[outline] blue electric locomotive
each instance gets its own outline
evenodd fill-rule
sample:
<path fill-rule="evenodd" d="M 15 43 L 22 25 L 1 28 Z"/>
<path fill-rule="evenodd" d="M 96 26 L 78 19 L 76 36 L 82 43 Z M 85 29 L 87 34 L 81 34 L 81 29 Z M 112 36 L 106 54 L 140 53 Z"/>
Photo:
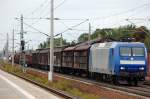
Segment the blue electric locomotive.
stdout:
<path fill-rule="evenodd" d="M 116 83 L 119 81 L 126 81 L 130 84 L 132 84 L 133 81 L 136 86 L 138 83 L 138 81 L 143 81 L 145 78 L 147 70 L 147 52 L 146 48 L 143 43 L 133 42 L 107 42 L 105 43 L 101 43 L 93 44 L 90 49 L 89 62 L 89 70 L 91 73 L 98 74 L 103 78 L 107 79 L 108 78 L 112 78 L 113 82 Z"/>

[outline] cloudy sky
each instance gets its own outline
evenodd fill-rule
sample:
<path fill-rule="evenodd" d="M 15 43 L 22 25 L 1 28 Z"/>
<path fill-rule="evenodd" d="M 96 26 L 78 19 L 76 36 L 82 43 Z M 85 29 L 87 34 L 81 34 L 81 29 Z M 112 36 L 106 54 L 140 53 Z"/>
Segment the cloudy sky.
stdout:
<path fill-rule="evenodd" d="M 148 0 L 54 0 L 55 2 L 55 18 L 66 19 L 81 19 L 79 20 L 56 20 L 55 23 L 55 34 L 60 33 L 69 28 L 86 20 L 86 19 L 90 19 L 90 21 L 92 25 L 92 29 L 93 31 L 97 28 L 117 27 L 121 25 L 125 25 L 130 23 L 124 20 L 129 19 L 144 18 L 144 20 L 132 20 L 132 22 L 139 26 L 143 25 L 148 27 L 150 30 L 150 21 L 148 21 L 148 18 L 150 18 L 150 1 Z M 12 30 L 14 27 L 15 31 L 15 41 L 16 51 L 19 47 L 20 46 L 16 43 L 19 43 L 19 39 L 20 25 L 19 21 L 15 20 L 15 16 L 19 18 L 21 14 L 23 14 L 25 19 L 24 20 L 25 23 L 30 25 L 36 28 L 42 32 L 49 34 L 49 20 L 43 19 L 38 19 L 41 18 L 49 18 L 50 0 L 1 0 L 0 3 L 0 13 L 1 11 L 0 18 L 0 51 L 4 46 L 6 42 L 6 34 L 9 33 L 10 47 L 11 47 L 12 40 L 11 35 L 12 37 Z M 30 48 L 37 48 L 38 44 L 46 40 L 47 36 L 41 34 L 25 25 L 24 24 L 24 29 L 27 33 L 25 35 L 25 40 L 28 41 Z M 79 26 L 74 28 L 76 30 L 71 30 L 64 33 L 63 32 L 63 37 L 69 41 L 74 40 L 76 40 L 78 36 L 82 33 L 88 32 L 88 23 L 90 22 L 85 22 Z"/>

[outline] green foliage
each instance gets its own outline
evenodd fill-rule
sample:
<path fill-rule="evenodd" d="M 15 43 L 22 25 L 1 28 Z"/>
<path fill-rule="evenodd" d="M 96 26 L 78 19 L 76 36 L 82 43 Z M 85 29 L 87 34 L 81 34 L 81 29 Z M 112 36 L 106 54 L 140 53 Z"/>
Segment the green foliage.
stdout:
<path fill-rule="evenodd" d="M 91 36 L 92 41 L 94 39 L 98 39 L 103 38 L 110 37 L 114 39 L 118 40 L 123 37 L 124 39 L 124 37 L 128 37 L 135 38 L 137 42 L 141 42 L 145 43 L 145 44 L 147 47 L 148 51 L 150 51 L 150 30 L 149 30 L 144 26 L 143 26 L 136 28 L 136 26 L 134 25 L 128 25 L 124 26 L 121 26 L 117 28 L 108 28 L 100 29 L 96 29 Z M 84 33 L 85 34 L 81 34 L 78 39 L 78 42 L 83 42 L 88 40 L 88 34 Z"/>
<path fill-rule="evenodd" d="M 135 39 L 136 37 L 136 41 L 144 42 L 144 39 L 145 41 L 147 34 L 148 36 L 150 32 L 149 31 L 146 27 L 142 26 L 140 27 L 135 29 L 133 36 Z"/>
<path fill-rule="evenodd" d="M 147 37 L 146 35 L 146 38 L 144 42 L 147 47 L 147 50 L 150 51 L 150 33 Z"/>
<path fill-rule="evenodd" d="M 108 28 L 104 29 L 96 29 L 96 30 L 91 36 L 92 39 L 100 38 L 104 38 L 111 35 L 112 33 L 112 29 L 106 29 Z"/>
<path fill-rule="evenodd" d="M 83 42 L 88 40 L 88 33 L 85 33 L 81 34 L 79 38 L 78 37 L 78 42 Z"/>
<path fill-rule="evenodd" d="M 129 25 L 125 26 L 121 26 L 118 28 L 111 28 L 97 29 L 95 31 L 91 36 L 91 39 L 95 39 L 102 38 L 110 37 L 114 39 L 119 39 L 121 37 L 132 37 L 133 33 L 134 35 L 134 30 L 136 29 L 134 25 Z M 88 34 L 86 33 L 82 34 L 81 34 L 78 39 L 78 42 L 83 42 L 88 40 Z"/>
<path fill-rule="evenodd" d="M 135 26 L 131 25 L 126 25 L 128 26 L 124 26 L 117 28 L 112 29 L 112 38 L 113 38 L 117 40 L 121 38 L 122 37 L 132 37 L 133 33 L 134 29 L 135 31 Z"/>
<path fill-rule="evenodd" d="M 39 48 L 47 48 L 47 46 L 46 42 L 42 42 L 44 43 L 40 43 Z"/>
<path fill-rule="evenodd" d="M 60 47 L 61 45 L 61 39 L 62 41 L 62 45 L 65 46 L 63 45 L 68 45 L 69 44 L 65 39 L 59 38 L 54 38 L 54 47 Z M 50 44 L 50 41 L 51 40 L 47 39 L 48 40 L 42 43 L 40 43 L 39 48 L 49 48 Z"/>
<path fill-rule="evenodd" d="M 71 45 L 75 45 L 76 43 L 77 42 L 73 41 L 69 44 Z"/>

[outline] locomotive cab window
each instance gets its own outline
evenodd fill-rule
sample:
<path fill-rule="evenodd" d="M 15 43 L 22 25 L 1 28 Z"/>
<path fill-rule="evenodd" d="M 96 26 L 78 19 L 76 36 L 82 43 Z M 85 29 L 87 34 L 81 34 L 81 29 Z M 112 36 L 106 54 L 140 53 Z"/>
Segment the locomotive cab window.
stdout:
<path fill-rule="evenodd" d="M 120 55 L 123 56 L 131 56 L 131 48 L 125 47 L 120 47 Z"/>
<path fill-rule="evenodd" d="M 132 48 L 133 57 L 134 56 L 144 56 L 144 48 L 140 47 L 142 48 L 138 47 L 136 47 Z"/>

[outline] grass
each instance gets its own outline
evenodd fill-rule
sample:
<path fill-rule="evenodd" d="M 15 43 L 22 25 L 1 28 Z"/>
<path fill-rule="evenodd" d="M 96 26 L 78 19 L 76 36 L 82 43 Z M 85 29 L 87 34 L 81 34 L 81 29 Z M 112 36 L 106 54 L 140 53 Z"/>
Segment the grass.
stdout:
<path fill-rule="evenodd" d="M 11 73 L 15 73 L 16 75 L 23 76 L 27 78 L 35 81 L 43 85 L 57 89 L 58 89 L 72 95 L 81 99 L 100 99 L 100 96 L 95 95 L 95 94 L 84 92 L 79 89 L 74 87 L 72 83 L 73 83 L 72 81 L 63 79 L 59 80 L 54 80 L 53 82 L 49 82 L 47 78 L 38 76 L 32 75 L 28 73 L 23 73 L 21 67 L 17 66 L 12 67 L 11 64 L 3 62 L 4 61 L 0 61 L 0 69 L 1 69 L 7 72 Z"/>

